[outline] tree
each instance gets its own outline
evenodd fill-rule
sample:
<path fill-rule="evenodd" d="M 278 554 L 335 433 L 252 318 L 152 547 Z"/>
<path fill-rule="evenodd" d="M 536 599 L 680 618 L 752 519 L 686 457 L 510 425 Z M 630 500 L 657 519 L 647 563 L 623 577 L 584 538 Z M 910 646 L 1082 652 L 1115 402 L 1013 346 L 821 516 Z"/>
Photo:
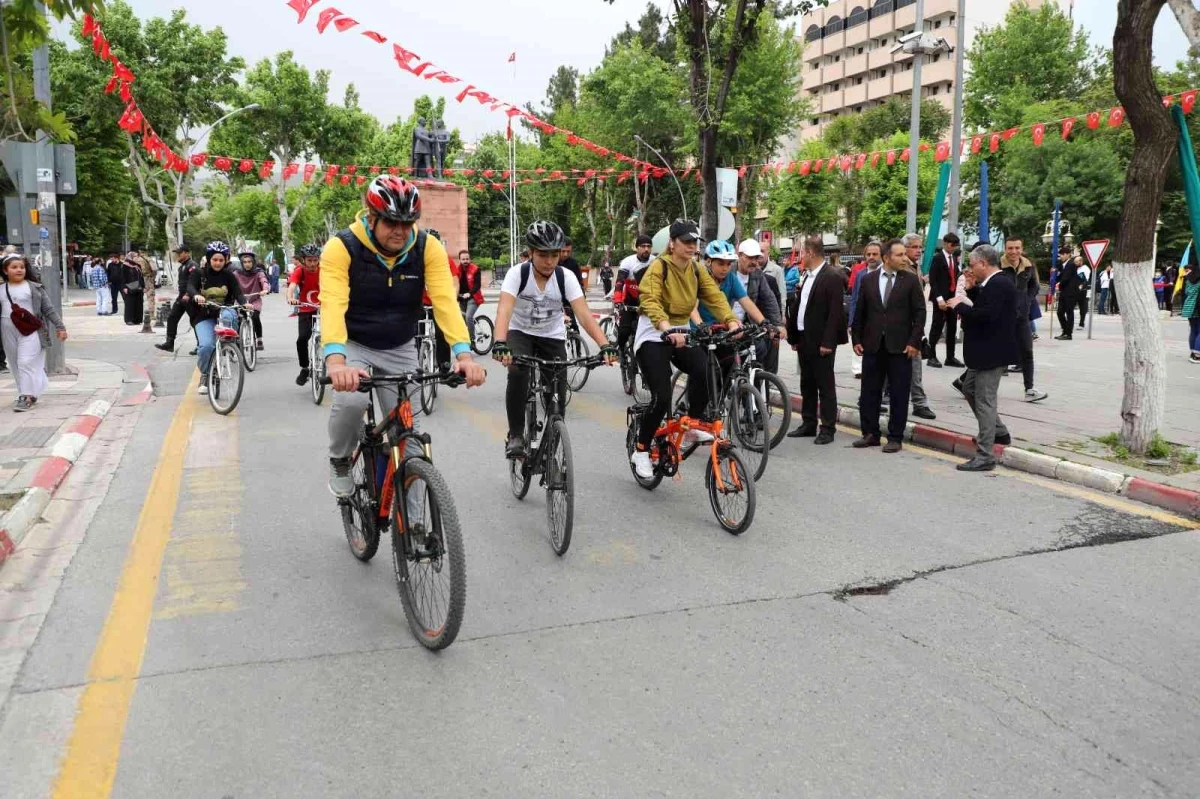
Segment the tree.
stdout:
<path fill-rule="evenodd" d="M 314 75 L 295 61 L 291 51 L 283 51 L 272 60 L 264 59 L 247 72 L 244 85 L 238 95 L 238 102 L 243 105 L 255 103 L 259 108 L 233 118 L 213 133 L 213 146 L 262 161 L 271 160 L 277 166 L 266 182 L 273 195 L 280 222 L 280 242 L 288 261 L 294 254 L 292 227 L 319 182 L 314 180 L 299 192 L 289 195 L 284 175 L 288 164 L 318 159 L 326 163 L 348 163 L 361 151 L 362 146 L 378 129 L 378 122 L 356 106 L 356 93 L 348 90 L 344 106 L 331 106 L 328 99 L 329 71 L 319 69 Z"/>
<path fill-rule="evenodd" d="M 774 185 L 770 192 L 770 224 L 775 231 L 803 235 L 820 233 L 832 228 L 836 222 L 838 209 L 832 198 L 832 184 L 835 176 L 823 170 L 818 173 L 806 175 L 790 175 Z M 813 140 L 804 144 L 796 154 L 796 160 L 813 162 L 832 157 L 833 153 L 823 141 Z"/>
<path fill-rule="evenodd" d="M 645 11 L 638 21 L 638 25 L 636 29 L 627 23 L 623 31 L 614 38 L 606 50 L 606 56 L 620 47 L 629 45 L 636 41 L 646 50 L 665 62 L 673 62 L 675 55 L 675 32 L 664 17 L 660 9 L 652 3 L 648 3 Z"/>
<path fill-rule="evenodd" d="M 906 223 L 908 168 L 898 157 L 895 165 L 889 167 L 881 157 L 880 165 L 875 169 L 867 168 L 858 172 L 864 199 L 852 236 L 860 241 L 876 238 L 883 240 L 910 232 L 905 229 Z M 917 229 L 929 226 L 933 196 L 940 166 L 926 153 L 918 156 L 918 192 Z M 895 133 L 889 139 L 875 142 L 870 148 L 875 151 L 901 150 L 908 145 L 908 134 Z"/>

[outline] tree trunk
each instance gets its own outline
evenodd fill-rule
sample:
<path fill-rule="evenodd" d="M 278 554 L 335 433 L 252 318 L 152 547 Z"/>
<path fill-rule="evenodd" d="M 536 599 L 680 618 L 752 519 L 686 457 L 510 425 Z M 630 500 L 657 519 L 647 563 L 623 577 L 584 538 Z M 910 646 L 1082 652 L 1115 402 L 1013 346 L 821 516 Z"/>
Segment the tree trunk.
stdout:
<path fill-rule="evenodd" d="M 718 200 L 716 182 L 716 124 L 701 127 L 699 135 L 701 158 L 701 173 L 703 182 L 702 205 L 700 222 L 701 234 L 707 241 L 717 238 L 718 224 Z"/>
<path fill-rule="evenodd" d="M 281 224 L 281 246 L 284 252 L 285 259 L 291 263 L 294 253 L 291 237 L 292 216 L 288 213 L 286 198 L 286 185 L 281 176 L 276 188 L 276 202 Z"/>
<path fill-rule="evenodd" d="M 1134 149 L 1126 174 L 1123 203 L 1113 260 L 1114 274 L 1120 285 L 1125 348 L 1121 440 L 1133 453 L 1143 454 L 1162 424 L 1165 417 L 1166 362 L 1156 299 L 1152 288 L 1155 229 L 1167 171 L 1177 143 L 1169 115 L 1160 102 L 1162 94 L 1155 84 L 1152 63 L 1153 27 L 1166 0 L 1120 0 L 1114 39 L 1114 62 L 1123 66 L 1114 72 L 1114 89 L 1125 110 L 1134 136 Z"/>
<path fill-rule="evenodd" d="M 597 229 L 595 219 L 597 184 L 595 180 L 592 180 L 589 187 L 587 201 L 585 205 L 585 217 L 588 224 L 590 236 L 590 241 L 589 254 L 587 262 L 587 266 L 591 267 L 597 244 Z"/>

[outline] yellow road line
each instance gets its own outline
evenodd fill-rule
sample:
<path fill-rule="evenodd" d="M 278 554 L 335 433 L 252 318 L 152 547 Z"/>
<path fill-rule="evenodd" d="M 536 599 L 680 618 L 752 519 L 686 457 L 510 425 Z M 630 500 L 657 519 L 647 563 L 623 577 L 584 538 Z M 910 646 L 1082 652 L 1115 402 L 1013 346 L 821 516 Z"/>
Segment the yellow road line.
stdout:
<path fill-rule="evenodd" d="M 114 783 L 126 721 L 143 660 L 159 576 L 177 504 L 190 429 L 200 401 L 196 392 L 198 377 L 194 377 L 173 418 L 154 471 L 116 591 L 89 668 L 88 683 L 77 707 L 72 734 L 51 795 L 57 799 L 75 799 L 79 797 L 109 797 Z"/>

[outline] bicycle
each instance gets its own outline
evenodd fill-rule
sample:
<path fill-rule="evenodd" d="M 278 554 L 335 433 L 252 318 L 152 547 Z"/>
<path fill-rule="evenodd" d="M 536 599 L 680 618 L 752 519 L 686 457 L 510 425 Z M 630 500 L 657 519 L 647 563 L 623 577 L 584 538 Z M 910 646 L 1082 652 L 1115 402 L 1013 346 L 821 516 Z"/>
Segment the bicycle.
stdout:
<path fill-rule="evenodd" d="M 297 313 L 312 313 L 312 329 L 308 344 L 309 366 L 309 380 L 311 392 L 314 403 L 318 406 L 322 404 L 325 393 L 326 385 L 323 381 L 325 377 L 325 368 L 320 323 L 320 304 L 302 303 L 297 305 Z"/>
<path fill-rule="evenodd" d="M 730 438 L 742 453 L 747 464 L 752 468 L 755 481 L 759 481 L 765 472 L 771 446 L 770 414 L 763 396 L 751 383 L 744 370 L 738 371 L 731 367 L 729 374 L 723 376 L 717 347 L 733 344 L 734 350 L 734 365 L 738 362 L 738 351 L 743 346 L 742 341 L 759 336 L 762 329 L 753 325 L 749 325 L 734 333 L 724 332 L 723 326 L 714 326 L 698 336 L 697 340 L 704 341 L 708 359 L 707 372 L 709 383 L 709 396 L 718 398 L 715 407 L 720 410 L 720 416 L 730 433 Z M 672 380 L 672 408 L 681 413 L 686 406 L 687 377 L 681 372 L 676 372 Z M 787 428 L 780 426 L 785 435 Z"/>
<path fill-rule="evenodd" d="M 565 320 L 567 331 L 566 345 L 568 361 L 581 361 L 589 356 L 589 350 L 581 335 L 577 321 L 570 316 L 566 316 Z M 568 369 L 567 378 L 567 384 L 572 392 L 578 392 L 582 390 L 587 381 L 590 374 L 590 369 L 576 366 Z"/>
<path fill-rule="evenodd" d="M 418 321 L 418 328 L 416 338 L 418 345 L 418 365 L 421 372 L 428 374 L 438 372 L 436 349 L 436 329 L 431 307 L 425 307 L 423 318 Z M 434 412 L 437 393 L 437 382 L 421 382 L 420 387 L 420 404 L 422 412 L 426 415 L 430 415 Z"/>
<path fill-rule="evenodd" d="M 237 306 L 239 341 L 247 371 L 252 372 L 257 368 L 259 341 L 253 327 L 253 309 L 248 306 Z M 247 296 L 247 300 L 258 295 L 253 294 Z"/>
<path fill-rule="evenodd" d="M 649 404 L 652 396 L 649 387 L 640 373 L 634 350 L 634 336 L 631 335 L 625 345 L 619 348 L 619 365 L 624 393 L 634 398 L 635 403 L 644 404 Z M 623 314 L 633 314 L 636 320 L 637 309 L 618 303 L 615 307 L 618 325 Z"/>
<path fill-rule="evenodd" d="M 487 315 L 479 313 L 478 308 L 474 320 L 474 329 L 471 333 L 471 348 L 474 354 L 481 356 L 487 355 L 491 350 L 494 340 L 494 324 L 492 319 Z M 468 303 L 460 297 L 460 306 L 465 318 Z"/>
<path fill-rule="evenodd" d="M 229 415 L 237 406 L 244 388 L 245 368 L 239 331 L 235 328 L 224 326 L 219 320 L 214 330 L 216 340 L 216 347 L 208 375 L 208 397 L 210 405 L 215 412 L 221 415 Z"/>
<path fill-rule="evenodd" d="M 709 456 L 706 463 L 705 480 L 711 507 L 720 526 L 731 534 L 740 535 L 752 524 L 756 507 L 756 486 L 743 460 L 729 439 L 724 437 L 725 423 L 720 419 L 708 422 L 677 412 L 656 430 L 649 452 L 654 472 L 651 478 L 641 478 L 631 462 L 630 467 L 637 484 L 648 490 L 656 489 L 666 475 L 681 480 L 680 465 L 701 447 L 707 447 Z M 643 415 L 649 411 L 650 405 L 636 404 L 627 408 L 627 456 L 631 457 L 636 449 L 638 435 Z M 690 429 L 709 433 L 713 438 L 711 442 L 683 444 L 683 438 Z M 708 346 L 711 335 L 688 334 L 688 345 Z M 710 391 L 710 398 L 705 413 L 711 418 L 716 416 L 715 392 Z"/>
<path fill-rule="evenodd" d="M 559 373 L 575 367 L 590 369 L 603 365 L 604 357 L 600 355 L 587 357 L 578 361 L 549 359 L 513 354 L 512 362 L 530 367 L 531 376 L 526 399 L 525 425 L 522 436 L 526 456 L 509 460 L 511 489 L 515 497 L 520 501 L 526 496 L 534 475 L 540 476 L 540 483 L 546 490 L 547 512 L 551 546 L 556 555 L 563 556 L 570 546 L 573 527 L 574 489 L 574 472 L 571 446 L 558 393 L 555 389 Z M 543 420 L 538 420 L 537 403 L 539 396 L 542 400 Z"/>
<path fill-rule="evenodd" d="M 465 556 L 457 511 L 448 486 L 432 462 L 431 436 L 413 429 L 413 409 L 407 387 L 437 382 L 452 387 L 464 384 L 463 376 L 449 372 L 378 374 L 360 379 L 359 390 L 372 395 L 364 416 L 363 431 L 351 461 L 351 473 L 355 487 L 351 497 L 337 500 L 350 552 L 360 561 L 369 562 L 377 552 L 382 532 L 392 532 L 393 567 L 404 613 L 413 635 L 426 648 L 437 651 L 450 645 L 459 633 L 464 613 L 466 594 Z M 398 402 L 382 422 L 376 423 L 375 404 L 379 387 L 395 386 Z M 407 441 L 415 440 L 421 445 L 421 455 L 405 455 Z M 322 385 L 330 385 L 330 377 L 321 377 Z"/>

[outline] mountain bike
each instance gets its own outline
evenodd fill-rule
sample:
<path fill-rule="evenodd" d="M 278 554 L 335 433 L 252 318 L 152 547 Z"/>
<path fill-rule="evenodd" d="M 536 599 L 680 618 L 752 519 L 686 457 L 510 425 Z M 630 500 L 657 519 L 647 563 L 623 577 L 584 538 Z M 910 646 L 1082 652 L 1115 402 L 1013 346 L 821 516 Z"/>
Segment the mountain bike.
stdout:
<path fill-rule="evenodd" d="M 355 487 L 351 497 L 337 500 L 351 554 L 365 563 L 376 554 L 382 533 L 391 530 L 393 566 L 403 610 L 413 635 L 426 649 L 439 650 L 451 645 L 459 631 L 464 613 L 466 593 L 465 557 L 458 516 L 450 489 L 432 462 L 431 436 L 413 429 L 413 406 L 407 388 L 434 383 L 453 387 L 463 384 L 466 379 L 453 372 L 414 372 L 399 374 L 376 374 L 360 380 L 359 391 L 371 393 L 358 445 L 351 459 L 351 473 Z M 397 393 L 396 405 L 377 425 L 375 407 L 380 387 L 388 387 Z M 421 455 L 406 454 L 406 446 L 410 440 L 420 443 Z M 321 377 L 323 385 L 330 385 L 329 377 Z"/>
<path fill-rule="evenodd" d="M 582 363 L 589 355 L 589 350 L 581 335 L 577 321 L 570 316 L 566 316 L 564 320 L 567 332 L 566 344 L 567 360 Z M 590 374 L 590 370 L 584 366 L 573 366 L 567 369 L 567 384 L 572 392 L 581 391 L 586 383 Z"/>
<path fill-rule="evenodd" d="M 311 303 L 300 303 L 297 307 L 297 313 L 312 313 L 312 329 L 308 344 L 310 385 L 313 400 L 315 404 L 321 405 L 326 391 L 325 370 L 320 322 L 320 305 Z"/>
<path fill-rule="evenodd" d="M 707 453 L 705 481 L 711 507 L 720 526 L 736 536 L 744 532 L 752 523 L 756 506 L 756 486 L 744 461 L 731 441 L 725 437 L 725 423 L 720 419 L 708 422 L 677 412 L 657 429 L 649 451 L 654 472 L 652 478 L 642 478 L 630 464 L 635 481 L 643 488 L 653 491 L 667 475 L 681 480 L 680 465 L 700 448 Z M 643 415 L 649 411 L 650 405 L 636 404 L 627 409 L 627 456 L 631 457 L 636 449 L 638 435 Z M 683 444 L 683 439 L 690 429 L 709 433 L 713 438 L 711 442 Z M 715 418 L 717 407 L 713 399 L 720 388 L 710 371 L 710 399 L 705 412 L 709 418 Z M 688 333 L 688 346 L 706 346 L 714 339 L 710 334 Z"/>
<path fill-rule="evenodd" d="M 642 404 L 649 404 L 652 396 L 649 388 L 641 374 L 634 351 L 634 343 L 635 337 L 631 335 L 625 345 L 619 349 L 619 364 L 623 389 L 626 394 L 634 398 L 635 403 Z M 636 320 L 637 309 L 618 303 L 615 307 L 618 327 L 620 323 L 620 317 L 626 314 L 633 314 Z"/>
<path fill-rule="evenodd" d="M 418 365 L 421 372 L 430 374 L 438 372 L 436 349 L 436 328 L 431 307 L 425 307 L 423 318 L 418 321 L 418 328 L 416 338 L 418 349 Z M 438 385 L 436 381 L 429 381 L 420 383 L 420 404 L 422 412 L 426 415 L 431 415 L 434 411 Z"/>
<path fill-rule="evenodd" d="M 561 557 L 570 547 L 573 527 L 574 492 L 574 474 L 571 446 L 558 393 L 555 389 L 560 374 L 574 368 L 592 369 L 604 364 L 604 357 L 599 355 L 577 360 L 552 360 L 513 354 L 512 362 L 530 367 L 530 379 L 526 399 L 525 425 L 522 436 L 526 456 L 509 460 L 510 480 L 513 494 L 519 501 L 527 495 L 534 474 L 540 477 L 540 484 L 545 488 L 549 537 L 553 551 Z M 540 397 L 543 411 L 542 418 L 538 418 L 538 401 Z"/>
<path fill-rule="evenodd" d="M 237 407 L 244 387 L 245 365 L 239 331 L 218 321 L 214 331 L 216 339 L 216 347 L 208 375 L 208 402 L 215 412 L 221 415 L 228 415 Z"/>
<path fill-rule="evenodd" d="M 760 335 L 761 328 L 749 324 L 734 333 L 725 332 L 723 326 L 715 325 L 696 338 L 705 341 L 710 397 L 717 397 L 716 404 L 730 438 L 753 473 L 756 482 L 765 472 L 771 447 L 770 442 L 774 431 L 772 418 L 763 395 L 754 387 L 745 371 L 736 371 L 732 364 L 728 375 L 724 375 L 717 348 L 730 347 L 734 350 L 733 363 L 737 363 L 739 350 L 754 337 Z M 687 407 L 687 375 L 677 371 L 672 380 L 672 408 L 681 414 Z M 785 435 L 788 428 L 780 426 Z"/>
<path fill-rule="evenodd" d="M 490 317 L 479 312 L 479 307 L 474 318 L 474 329 L 469 331 L 471 335 L 471 348 L 474 354 L 482 356 L 490 353 L 494 339 L 494 323 Z M 460 298 L 460 307 L 465 319 L 468 303 Z"/>

